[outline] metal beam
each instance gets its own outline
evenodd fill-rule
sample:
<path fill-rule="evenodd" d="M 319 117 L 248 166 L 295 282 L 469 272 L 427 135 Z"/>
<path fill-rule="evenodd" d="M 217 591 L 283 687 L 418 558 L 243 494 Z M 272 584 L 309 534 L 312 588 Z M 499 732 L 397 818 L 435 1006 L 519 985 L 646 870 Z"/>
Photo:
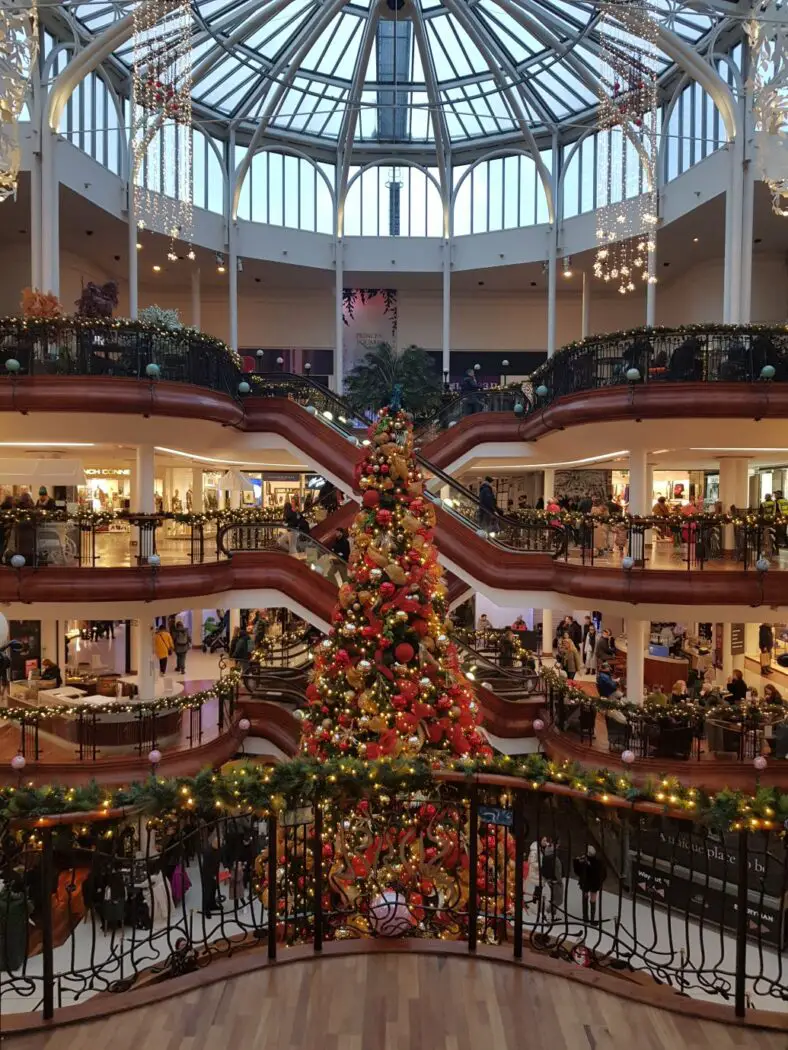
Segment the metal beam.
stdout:
<path fill-rule="evenodd" d="M 450 237 L 451 216 L 451 142 L 441 100 L 432 52 L 428 44 L 421 0 L 413 0 L 413 16 L 414 36 L 421 58 L 429 104 L 439 170 L 444 214 L 443 231 L 444 237 Z"/>
<path fill-rule="evenodd" d="M 356 58 L 350 90 L 341 122 L 337 145 L 337 174 L 336 185 L 338 209 L 337 219 L 338 223 L 337 236 L 343 236 L 345 195 L 355 132 L 358 120 L 359 108 L 367 70 L 380 18 L 379 10 L 376 5 L 369 13 Z"/>

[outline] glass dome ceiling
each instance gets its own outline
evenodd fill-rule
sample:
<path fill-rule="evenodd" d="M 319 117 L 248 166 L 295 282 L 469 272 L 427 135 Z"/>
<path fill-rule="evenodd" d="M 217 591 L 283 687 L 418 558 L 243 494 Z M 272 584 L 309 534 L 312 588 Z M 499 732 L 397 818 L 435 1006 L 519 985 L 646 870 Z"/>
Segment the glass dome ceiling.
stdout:
<path fill-rule="evenodd" d="M 436 138 L 454 150 L 522 140 L 525 124 L 536 137 L 587 120 L 597 105 L 598 4 L 586 0 L 263 0 L 193 0 L 193 98 L 196 118 L 218 118 L 232 125 L 243 139 L 262 124 L 270 136 L 331 149 L 352 137 L 354 148 L 435 146 Z M 676 0 L 652 0 L 653 15 L 689 44 L 696 45 L 714 26 L 715 16 L 691 9 Z M 94 1 L 74 4 L 72 11 L 89 33 L 98 34 L 130 7 Z M 132 39 L 117 51 L 117 58 L 127 66 L 132 62 Z"/>

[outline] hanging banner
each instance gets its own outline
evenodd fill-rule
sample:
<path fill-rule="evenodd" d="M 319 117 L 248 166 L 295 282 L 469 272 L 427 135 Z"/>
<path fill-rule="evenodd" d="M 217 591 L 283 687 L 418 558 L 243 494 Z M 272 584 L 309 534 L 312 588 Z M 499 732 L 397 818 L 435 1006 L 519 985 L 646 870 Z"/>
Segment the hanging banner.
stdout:
<path fill-rule="evenodd" d="M 373 350 L 382 342 L 397 347 L 397 291 L 392 289 L 345 289 L 343 291 L 343 313 L 344 329 L 343 352 L 343 371 L 345 375 L 369 352 Z"/>

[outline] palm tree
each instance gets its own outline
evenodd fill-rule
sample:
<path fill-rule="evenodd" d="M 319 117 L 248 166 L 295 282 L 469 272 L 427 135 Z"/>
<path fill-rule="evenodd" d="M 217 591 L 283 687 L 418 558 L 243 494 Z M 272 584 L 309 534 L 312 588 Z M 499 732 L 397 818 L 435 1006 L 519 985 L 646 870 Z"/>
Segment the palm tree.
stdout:
<path fill-rule="evenodd" d="M 420 347 L 410 346 L 401 351 L 392 348 L 390 344 L 381 342 L 358 362 L 346 377 L 347 397 L 352 406 L 359 412 L 380 408 L 390 403 L 395 386 L 399 386 L 402 407 L 413 414 L 415 419 L 422 419 L 430 415 L 440 407 L 442 383 L 439 371 L 430 355 Z"/>

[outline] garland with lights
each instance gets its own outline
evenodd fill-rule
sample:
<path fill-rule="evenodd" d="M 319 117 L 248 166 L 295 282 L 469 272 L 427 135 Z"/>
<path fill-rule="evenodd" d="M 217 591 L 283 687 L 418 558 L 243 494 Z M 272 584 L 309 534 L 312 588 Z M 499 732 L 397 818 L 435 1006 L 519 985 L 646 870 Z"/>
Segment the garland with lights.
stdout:
<path fill-rule="evenodd" d="M 108 697 L 106 703 L 78 704 L 65 705 L 54 703 L 0 709 L 0 721 L 28 722 L 32 720 L 52 717 L 77 718 L 84 715 L 128 713 L 146 715 L 164 711 L 179 711 L 202 708 L 208 701 L 232 695 L 241 677 L 240 671 L 233 669 L 210 688 L 191 694 L 182 694 L 150 700 L 136 701 L 126 698 L 120 700 Z"/>
<path fill-rule="evenodd" d="M 183 327 L 176 330 L 144 321 L 118 317 L 108 318 L 87 318 L 76 315 L 69 315 L 50 319 L 8 316 L 0 318 L 0 332 L 7 340 L 13 336 L 30 336 L 35 339 L 58 340 L 64 335 L 71 332 L 110 337 L 126 334 L 141 334 L 155 337 L 163 342 L 154 344 L 159 352 L 170 346 L 181 346 L 186 343 L 192 349 L 207 349 L 215 351 L 225 357 L 230 364 L 238 370 L 240 379 L 243 367 L 240 355 L 218 338 L 191 327 Z M 5 350 L 13 351 L 13 345 L 6 345 Z"/>
<path fill-rule="evenodd" d="M 772 335 L 784 337 L 788 334 L 788 324 L 763 323 L 734 324 L 715 322 L 708 322 L 676 326 L 643 326 L 606 333 L 592 335 L 569 343 L 558 349 L 552 357 L 536 369 L 530 377 L 532 381 L 538 383 L 540 379 L 552 376 L 555 370 L 559 369 L 563 358 L 582 350 L 598 347 L 604 344 L 636 339 L 640 337 L 729 335 L 744 336 Z"/>
<path fill-rule="evenodd" d="M 585 768 L 568 761 L 557 762 L 538 754 L 513 756 L 503 755 L 481 759 L 464 758 L 445 762 L 438 771 L 422 758 L 364 760 L 352 757 L 320 761 L 298 758 L 270 767 L 239 765 L 226 772 L 205 770 L 192 777 L 154 777 L 119 788 L 91 783 L 74 787 L 21 785 L 0 787 L 0 819 L 37 821 L 72 813 L 100 820 L 109 811 L 135 810 L 157 818 L 189 812 L 210 820 L 220 815 L 255 814 L 265 816 L 321 801 L 348 807 L 365 798 L 416 795 L 437 797 L 452 790 L 450 774 L 460 774 L 460 790 L 493 774 L 512 778 L 506 790 L 524 789 L 538 791 L 551 784 L 603 803 L 614 799 L 630 803 L 654 803 L 667 811 L 686 812 L 691 819 L 726 831 L 746 826 L 768 829 L 779 827 L 788 819 L 788 795 L 777 788 L 759 786 L 754 793 L 726 788 L 713 794 L 700 787 L 683 785 L 677 777 L 664 777 L 635 784 L 628 772 Z"/>

